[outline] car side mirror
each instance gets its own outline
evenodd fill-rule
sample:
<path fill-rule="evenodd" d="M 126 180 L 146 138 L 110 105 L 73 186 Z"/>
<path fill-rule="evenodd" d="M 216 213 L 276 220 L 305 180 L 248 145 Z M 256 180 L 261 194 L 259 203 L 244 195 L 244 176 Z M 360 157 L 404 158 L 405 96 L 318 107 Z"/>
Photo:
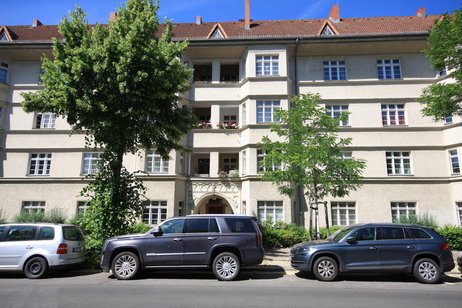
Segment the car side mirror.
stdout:
<path fill-rule="evenodd" d="M 354 237 L 347 237 L 346 240 L 347 243 L 352 244 L 356 243 L 356 238 Z"/>
<path fill-rule="evenodd" d="M 152 234 L 156 237 L 158 237 L 162 235 L 163 233 L 161 229 L 162 228 L 155 226 L 157 227 L 155 227 L 151 230 L 151 234 Z"/>

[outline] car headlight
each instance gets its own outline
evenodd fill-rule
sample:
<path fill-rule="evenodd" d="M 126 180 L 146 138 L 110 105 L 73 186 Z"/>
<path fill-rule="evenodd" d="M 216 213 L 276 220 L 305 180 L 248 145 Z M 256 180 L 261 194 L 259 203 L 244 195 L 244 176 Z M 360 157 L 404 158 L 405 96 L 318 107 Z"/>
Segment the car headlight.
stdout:
<path fill-rule="evenodd" d="M 301 248 L 300 247 L 299 252 L 308 252 L 312 250 L 314 248 L 311 246 L 306 246 Z"/>

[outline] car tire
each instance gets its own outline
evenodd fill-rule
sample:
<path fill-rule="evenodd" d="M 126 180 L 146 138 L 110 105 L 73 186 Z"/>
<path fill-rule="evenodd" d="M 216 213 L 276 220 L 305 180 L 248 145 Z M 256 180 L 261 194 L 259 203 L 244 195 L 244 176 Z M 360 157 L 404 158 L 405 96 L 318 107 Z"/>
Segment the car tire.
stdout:
<path fill-rule="evenodd" d="M 214 274 L 217 279 L 221 281 L 230 281 L 236 278 L 239 273 L 240 269 L 240 262 L 238 257 L 234 254 L 230 252 L 224 252 L 217 255 L 214 260 L 212 265 Z"/>
<path fill-rule="evenodd" d="M 34 279 L 42 278 L 46 273 L 48 268 L 48 265 L 46 259 L 42 257 L 37 256 L 29 259 L 26 263 L 24 267 L 24 273 L 27 278 Z"/>
<path fill-rule="evenodd" d="M 112 269 L 112 273 L 117 279 L 122 280 L 127 280 L 131 279 L 135 277 L 139 270 L 140 264 L 138 256 L 134 253 L 127 251 L 117 254 L 113 260 L 111 268 Z"/>
<path fill-rule="evenodd" d="M 416 260 L 413 270 L 413 274 L 416 280 L 422 283 L 431 284 L 436 283 L 440 281 L 441 273 L 440 268 L 434 260 L 426 258 Z"/>
<path fill-rule="evenodd" d="M 339 271 L 337 262 L 332 258 L 330 257 L 325 256 L 318 258 L 314 263 L 312 272 L 317 279 L 323 281 L 332 281 L 336 279 Z"/>

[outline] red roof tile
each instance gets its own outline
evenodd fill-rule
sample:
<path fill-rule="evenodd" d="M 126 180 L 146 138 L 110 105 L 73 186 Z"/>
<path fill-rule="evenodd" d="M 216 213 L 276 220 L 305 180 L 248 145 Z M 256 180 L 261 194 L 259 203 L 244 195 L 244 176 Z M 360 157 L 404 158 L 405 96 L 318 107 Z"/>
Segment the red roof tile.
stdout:
<path fill-rule="evenodd" d="M 218 23 L 227 36 L 224 40 L 229 39 L 285 38 L 298 37 L 304 38 L 317 37 L 325 24 L 326 19 L 302 19 L 300 20 L 277 20 L 253 21 L 250 30 L 244 30 L 244 21 L 232 22 L 206 22 L 201 24 L 191 23 L 179 23 L 173 24 L 173 34 L 176 39 L 181 40 L 186 38 L 190 40 L 206 40 Z M 351 18 L 346 18 L 333 25 L 337 31 L 339 36 L 364 36 L 381 35 L 414 34 L 426 33 L 431 29 L 435 21 L 441 17 L 440 15 L 434 15 L 423 17 L 414 16 L 398 17 Z M 7 26 L 10 32 L 15 38 L 15 42 L 41 41 L 45 41 L 49 40 L 53 37 L 62 38 L 58 31 L 57 26 L 44 26 L 35 27 L 29 26 Z"/>

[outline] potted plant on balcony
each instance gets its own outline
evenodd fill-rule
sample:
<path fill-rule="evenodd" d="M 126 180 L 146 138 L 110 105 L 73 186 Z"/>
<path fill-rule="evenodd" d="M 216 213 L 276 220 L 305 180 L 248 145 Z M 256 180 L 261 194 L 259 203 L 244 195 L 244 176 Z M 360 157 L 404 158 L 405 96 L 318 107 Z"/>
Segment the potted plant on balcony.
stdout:
<path fill-rule="evenodd" d="M 235 129 L 239 128 L 239 126 L 237 122 L 232 122 L 229 121 L 225 122 L 219 122 L 217 125 L 218 128 L 223 129 Z"/>
<path fill-rule="evenodd" d="M 211 128 L 212 126 L 210 121 L 202 121 L 198 123 L 197 127 L 200 128 Z"/>

